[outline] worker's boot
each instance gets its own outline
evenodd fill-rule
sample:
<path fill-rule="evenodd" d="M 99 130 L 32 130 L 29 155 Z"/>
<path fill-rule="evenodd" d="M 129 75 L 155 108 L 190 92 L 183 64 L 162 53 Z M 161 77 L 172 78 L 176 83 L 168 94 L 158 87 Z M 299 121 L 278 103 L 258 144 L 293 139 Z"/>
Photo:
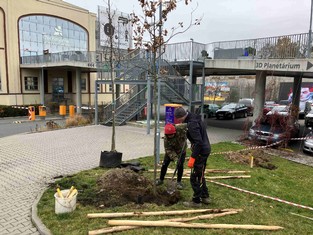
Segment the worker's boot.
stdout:
<path fill-rule="evenodd" d="M 202 205 L 201 201 L 200 203 L 197 203 L 193 201 L 186 201 L 188 202 L 183 202 L 183 205 L 187 207 L 196 208 L 198 208 L 202 206 Z"/>
<path fill-rule="evenodd" d="M 156 181 L 156 186 L 159 186 L 163 184 L 163 180 L 159 180 L 161 179 L 157 180 Z"/>
<path fill-rule="evenodd" d="M 207 205 L 211 203 L 211 201 L 209 197 L 204 197 L 206 198 L 201 198 L 201 201 L 202 203 Z"/>
<path fill-rule="evenodd" d="M 181 182 L 177 182 L 177 186 L 176 186 L 178 190 L 182 190 L 183 188 L 183 184 Z"/>

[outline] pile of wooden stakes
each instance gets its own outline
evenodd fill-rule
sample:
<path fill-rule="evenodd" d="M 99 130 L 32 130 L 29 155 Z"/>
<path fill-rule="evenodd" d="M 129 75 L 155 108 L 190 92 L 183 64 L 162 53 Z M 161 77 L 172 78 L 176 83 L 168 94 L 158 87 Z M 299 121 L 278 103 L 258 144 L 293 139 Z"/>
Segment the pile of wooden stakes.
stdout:
<path fill-rule="evenodd" d="M 178 215 L 187 215 L 192 214 L 201 213 L 201 215 L 190 217 L 174 218 L 163 220 L 156 221 L 154 220 L 146 221 L 148 220 L 108 220 L 108 225 L 114 226 L 91 231 L 89 231 L 89 235 L 103 234 L 135 229 L 142 227 L 170 227 L 181 228 L 204 229 L 234 229 L 257 230 L 266 230 L 270 231 L 283 229 L 283 227 L 277 226 L 258 225 L 230 224 L 220 224 L 198 223 L 187 223 L 193 220 L 210 219 L 239 213 L 243 209 L 199 209 L 197 210 L 190 210 L 147 212 L 133 212 L 111 213 L 92 213 L 87 215 L 88 218 L 103 218 L 110 219 L 114 218 L 131 217 L 158 216 L 163 215 L 163 216 Z"/>
<path fill-rule="evenodd" d="M 206 169 L 205 173 L 207 174 L 216 173 L 222 173 L 229 174 L 231 175 L 213 176 L 207 176 L 207 175 L 204 177 L 208 180 L 221 179 L 236 179 L 251 178 L 250 174 L 249 176 L 245 174 L 251 172 L 249 171 L 231 170 L 225 169 Z M 190 177 L 190 172 L 186 172 L 185 170 L 184 174 L 183 179 L 189 179 Z M 170 174 L 171 174 L 175 171 L 172 169 L 168 169 L 167 173 Z M 153 172 L 153 170 L 150 170 L 150 172 Z M 236 175 L 238 174 L 244 174 L 242 175 Z M 164 177 L 167 178 L 172 178 L 170 177 Z M 159 169 L 158 171 L 160 171 Z"/>

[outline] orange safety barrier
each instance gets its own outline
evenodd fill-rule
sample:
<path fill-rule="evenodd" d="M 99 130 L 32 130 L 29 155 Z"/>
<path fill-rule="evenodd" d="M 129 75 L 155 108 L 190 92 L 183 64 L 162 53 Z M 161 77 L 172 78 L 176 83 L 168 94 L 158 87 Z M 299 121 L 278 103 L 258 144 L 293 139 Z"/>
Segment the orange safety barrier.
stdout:
<path fill-rule="evenodd" d="M 66 106 L 64 105 L 60 105 L 59 108 L 59 115 L 64 116 L 66 115 Z"/>
<path fill-rule="evenodd" d="M 35 107 L 33 106 L 29 106 L 28 109 L 28 119 L 32 121 L 36 120 L 35 119 Z"/>

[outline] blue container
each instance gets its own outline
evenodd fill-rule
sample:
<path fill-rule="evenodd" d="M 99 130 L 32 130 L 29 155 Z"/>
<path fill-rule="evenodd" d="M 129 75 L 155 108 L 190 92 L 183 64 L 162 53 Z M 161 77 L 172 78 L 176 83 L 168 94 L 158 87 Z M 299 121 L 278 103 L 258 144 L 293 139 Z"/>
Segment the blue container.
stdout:
<path fill-rule="evenodd" d="M 175 118 L 174 116 L 174 112 L 177 107 L 182 107 L 182 105 L 178 104 L 167 104 L 163 105 L 165 106 L 165 124 L 172 123 L 170 124 L 175 124 L 177 123 Z"/>

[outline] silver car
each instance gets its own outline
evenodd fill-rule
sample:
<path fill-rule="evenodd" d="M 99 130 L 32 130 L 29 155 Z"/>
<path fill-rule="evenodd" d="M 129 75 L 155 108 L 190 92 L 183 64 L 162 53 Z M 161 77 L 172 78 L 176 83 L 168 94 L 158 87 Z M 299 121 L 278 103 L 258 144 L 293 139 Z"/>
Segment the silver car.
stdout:
<path fill-rule="evenodd" d="M 313 133 L 311 128 L 310 127 L 310 131 L 306 136 L 306 140 L 304 141 L 303 150 L 304 153 L 313 153 Z"/>

